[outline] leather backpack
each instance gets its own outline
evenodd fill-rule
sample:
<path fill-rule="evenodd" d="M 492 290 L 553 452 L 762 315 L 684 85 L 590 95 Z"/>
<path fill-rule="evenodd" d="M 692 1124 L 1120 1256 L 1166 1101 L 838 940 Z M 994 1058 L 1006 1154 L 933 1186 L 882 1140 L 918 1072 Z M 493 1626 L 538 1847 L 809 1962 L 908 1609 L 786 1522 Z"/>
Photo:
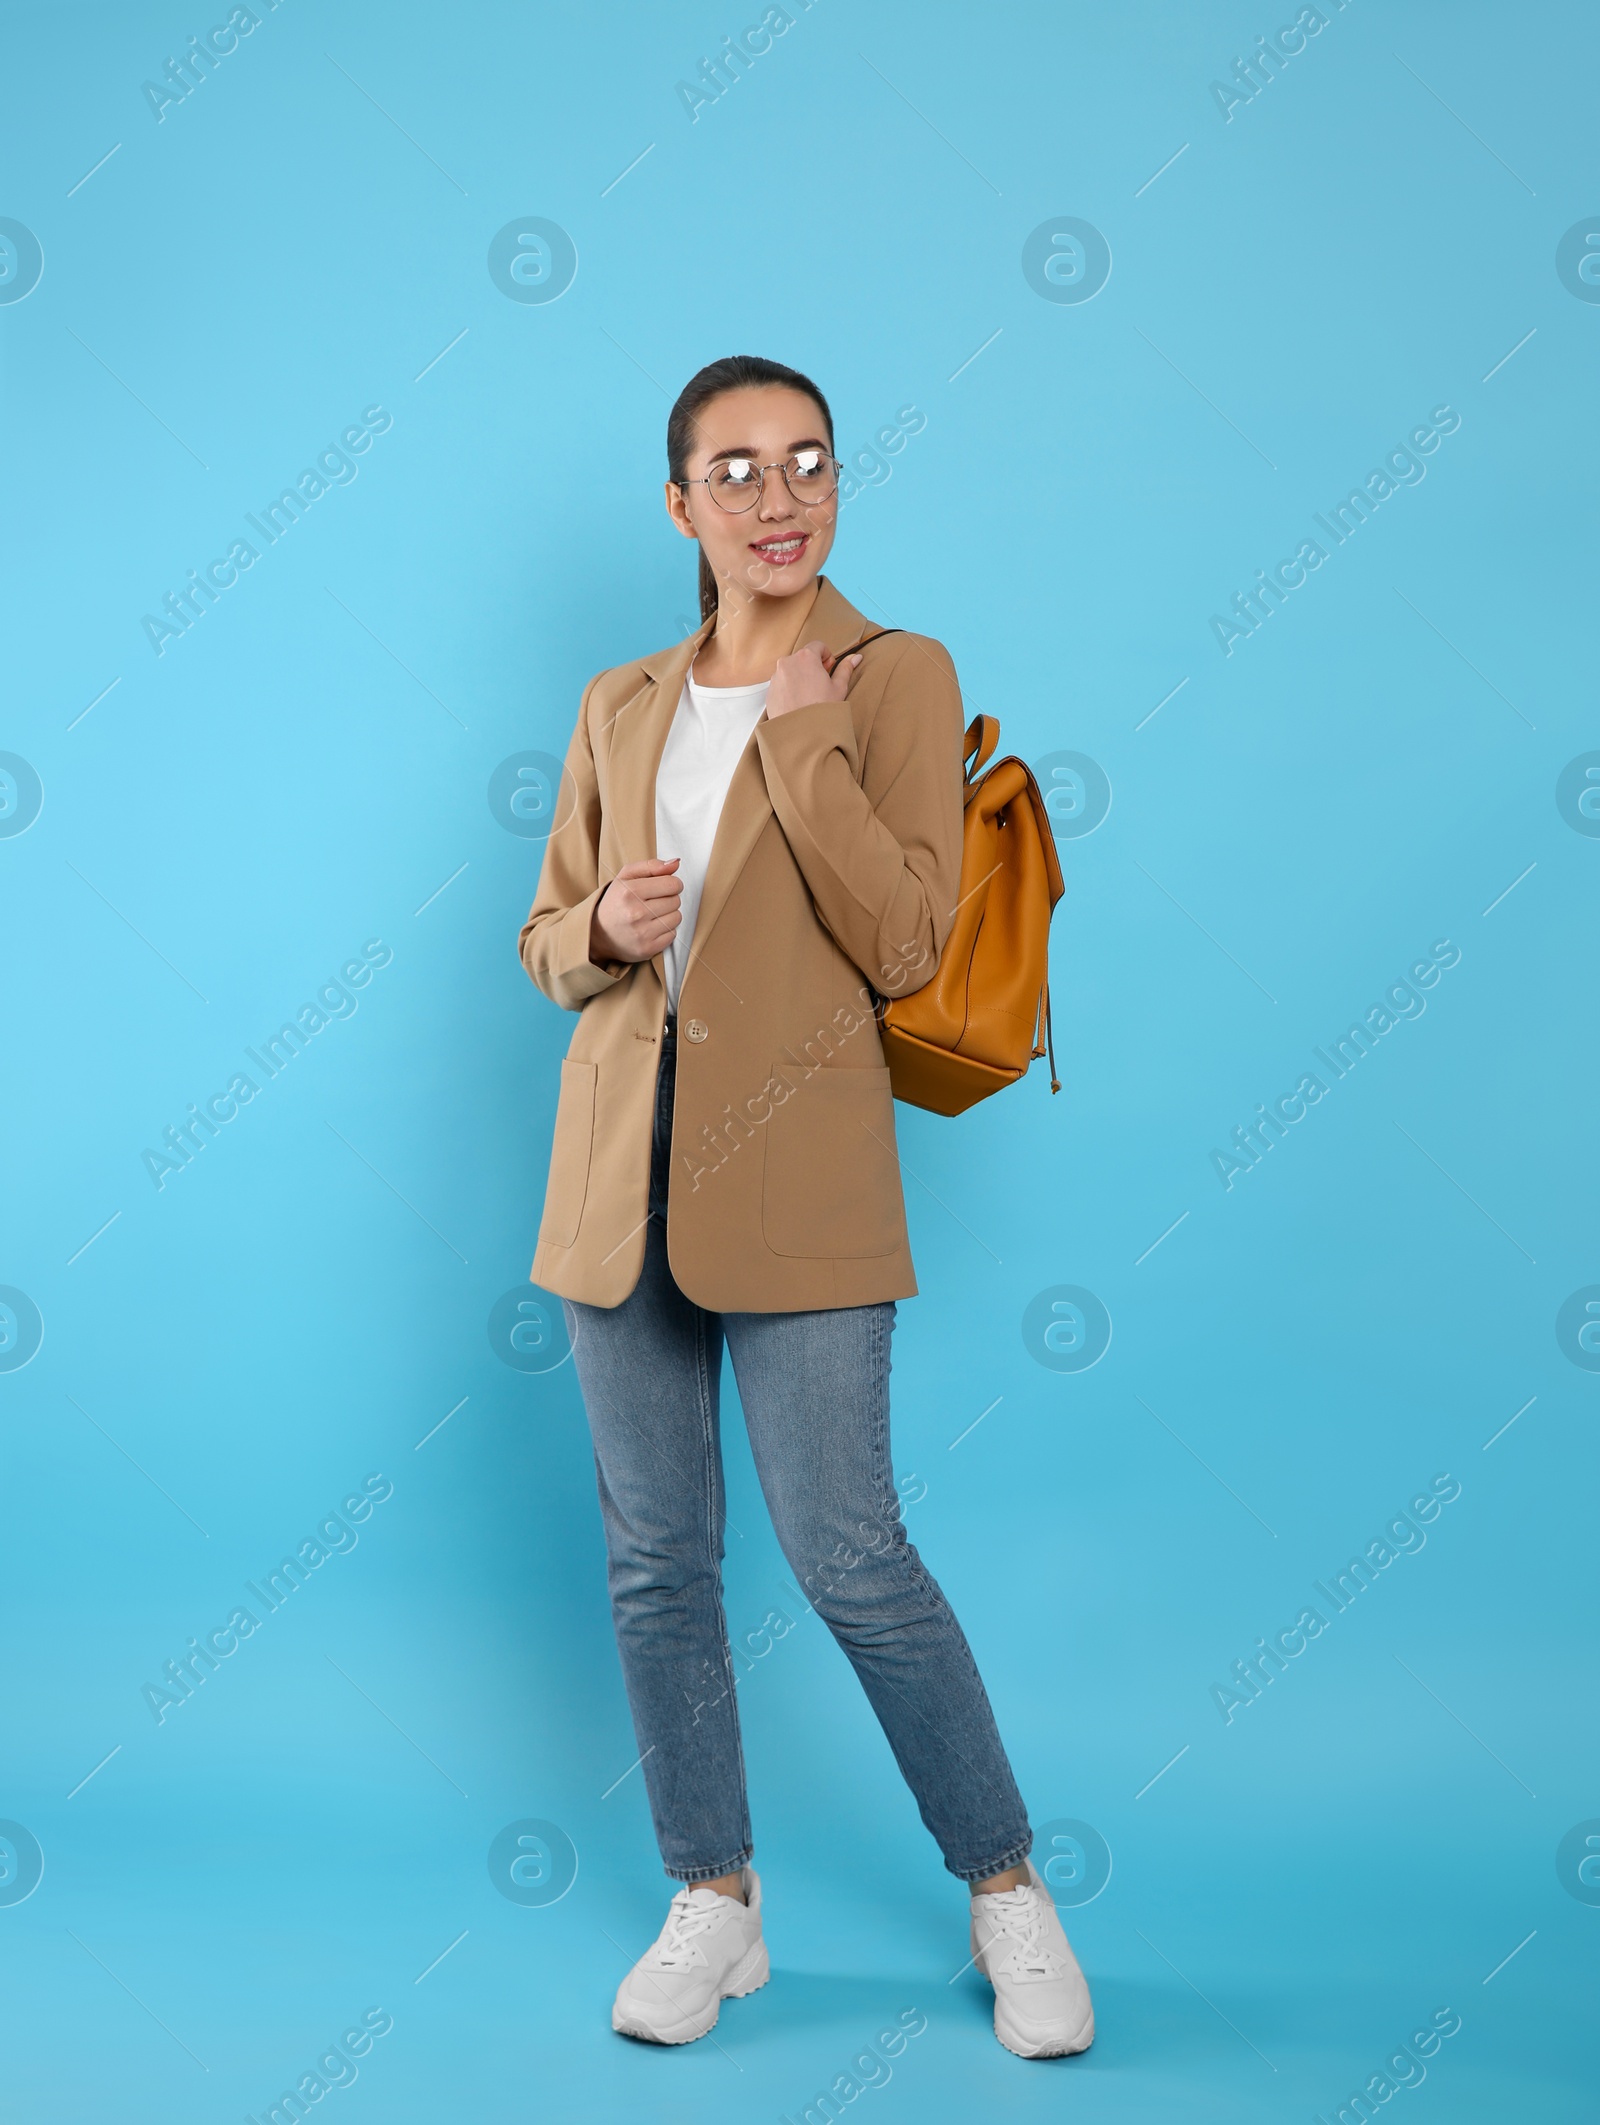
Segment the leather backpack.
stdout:
<path fill-rule="evenodd" d="M 906 997 L 883 999 L 879 1011 L 880 1036 L 895 1098 L 950 1117 L 1023 1077 L 1033 1059 L 1048 1054 L 1052 1094 L 1061 1090 L 1054 1063 L 1048 977 L 1048 942 L 1050 919 L 1064 889 L 1054 835 L 1036 778 L 1023 760 L 1008 755 L 983 772 L 1000 739 L 998 719 L 980 714 L 965 731 L 963 847 L 958 904 L 934 980 Z"/>
<path fill-rule="evenodd" d="M 951 1117 L 1024 1077 L 1032 1060 L 1048 1054 L 1052 1094 L 1061 1089 L 1054 1062 L 1048 979 L 1048 927 L 1064 887 L 1055 840 L 1040 788 L 1026 762 L 1009 755 L 984 770 L 999 741 L 999 719 L 980 713 L 965 731 L 963 844 L 959 898 L 933 981 L 904 997 L 878 997 L 877 1020 L 894 1098 Z M 855 646 L 860 648 L 898 629 L 882 629 Z"/>

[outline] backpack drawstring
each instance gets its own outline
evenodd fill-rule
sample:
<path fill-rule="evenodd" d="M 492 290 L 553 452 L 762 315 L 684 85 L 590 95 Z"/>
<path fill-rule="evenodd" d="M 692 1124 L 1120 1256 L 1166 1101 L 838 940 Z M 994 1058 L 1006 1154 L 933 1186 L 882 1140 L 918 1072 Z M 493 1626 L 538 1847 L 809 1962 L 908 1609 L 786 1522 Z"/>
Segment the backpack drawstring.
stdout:
<path fill-rule="evenodd" d="M 1039 1009 L 1036 1016 L 1035 1043 L 1031 1051 L 1031 1060 L 1048 1054 L 1052 1094 L 1059 1093 L 1062 1084 L 1056 1074 L 1053 1051 L 1053 1028 L 1051 1020 L 1048 977 L 1041 988 Z M 1037 1044 L 1041 1018 L 1046 1042 L 1043 1046 Z"/>

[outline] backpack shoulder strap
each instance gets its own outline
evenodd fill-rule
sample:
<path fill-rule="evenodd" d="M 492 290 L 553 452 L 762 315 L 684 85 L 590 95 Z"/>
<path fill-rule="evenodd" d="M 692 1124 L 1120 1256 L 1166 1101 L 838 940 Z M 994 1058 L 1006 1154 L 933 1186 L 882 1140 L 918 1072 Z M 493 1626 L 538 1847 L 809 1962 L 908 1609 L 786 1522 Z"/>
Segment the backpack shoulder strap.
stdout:
<path fill-rule="evenodd" d="M 889 635 L 901 634 L 907 631 L 899 628 L 889 627 L 880 629 L 875 633 L 863 637 L 849 649 L 840 653 L 841 657 L 856 653 L 877 640 Z"/>
<path fill-rule="evenodd" d="M 999 740 L 1000 728 L 998 718 L 980 713 L 967 728 L 965 733 L 963 759 L 971 764 L 965 769 L 969 780 L 981 771 L 995 750 Z"/>

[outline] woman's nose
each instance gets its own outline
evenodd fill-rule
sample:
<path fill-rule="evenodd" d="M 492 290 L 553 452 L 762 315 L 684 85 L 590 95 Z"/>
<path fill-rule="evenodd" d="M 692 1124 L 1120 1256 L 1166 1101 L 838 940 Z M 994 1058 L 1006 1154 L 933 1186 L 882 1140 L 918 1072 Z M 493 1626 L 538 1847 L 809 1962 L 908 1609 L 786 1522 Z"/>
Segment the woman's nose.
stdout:
<path fill-rule="evenodd" d="M 781 467 L 773 466 L 765 469 L 762 474 L 762 487 L 759 514 L 765 520 L 784 517 L 792 513 L 793 501 L 783 476 Z"/>

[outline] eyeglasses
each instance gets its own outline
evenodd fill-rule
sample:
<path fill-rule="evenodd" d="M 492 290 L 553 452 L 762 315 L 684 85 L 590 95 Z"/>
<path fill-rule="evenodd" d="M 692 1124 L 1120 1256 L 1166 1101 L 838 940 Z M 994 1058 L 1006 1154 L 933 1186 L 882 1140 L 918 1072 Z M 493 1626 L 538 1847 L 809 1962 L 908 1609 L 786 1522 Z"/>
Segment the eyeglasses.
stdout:
<path fill-rule="evenodd" d="M 779 470 L 791 496 L 801 505 L 816 505 L 830 500 L 837 490 L 840 461 L 818 449 L 806 449 L 794 453 L 780 463 L 760 465 L 745 457 L 734 457 L 719 463 L 705 479 L 678 482 L 682 488 L 704 483 L 714 504 L 727 513 L 743 513 L 759 504 L 766 470 Z"/>

